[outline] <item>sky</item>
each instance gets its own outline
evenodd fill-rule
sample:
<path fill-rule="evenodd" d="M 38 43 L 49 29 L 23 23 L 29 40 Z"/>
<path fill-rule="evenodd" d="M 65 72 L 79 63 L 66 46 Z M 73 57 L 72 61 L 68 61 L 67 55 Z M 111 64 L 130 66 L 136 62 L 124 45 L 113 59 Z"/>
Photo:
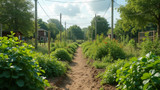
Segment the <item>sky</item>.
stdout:
<path fill-rule="evenodd" d="M 58 19 L 59 21 L 60 17 L 60 12 L 62 15 L 62 23 L 63 27 L 66 21 L 66 27 L 69 28 L 71 26 L 76 24 L 82 28 L 87 27 L 92 24 L 89 22 L 92 22 L 91 21 L 95 15 L 99 15 L 107 19 L 110 25 L 111 23 L 111 4 L 110 6 L 111 0 L 38 0 L 38 18 L 42 18 L 43 20 L 43 21 L 47 22 L 47 20 L 51 18 Z M 117 9 L 120 5 L 124 5 L 126 4 L 125 0 L 115 0 L 114 7 L 115 7 L 114 12 L 114 23 L 116 23 L 117 19 L 120 19 L 120 15 L 118 11 L 117 13 Z"/>

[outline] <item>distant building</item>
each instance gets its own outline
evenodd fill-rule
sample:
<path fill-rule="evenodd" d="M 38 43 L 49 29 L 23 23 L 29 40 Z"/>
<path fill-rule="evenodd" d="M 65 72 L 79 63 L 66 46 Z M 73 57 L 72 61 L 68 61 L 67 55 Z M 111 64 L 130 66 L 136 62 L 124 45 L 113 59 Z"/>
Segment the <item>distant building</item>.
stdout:
<path fill-rule="evenodd" d="M 23 34 L 19 31 L 12 31 L 16 34 L 13 36 L 18 37 L 19 40 L 23 40 L 22 39 Z M 9 31 L 2 31 L 2 36 L 6 36 L 11 35 L 11 32 Z"/>
<path fill-rule="evenodd" d="M 111 34 L 108 34 L 108 38 L 112 39 L 111 38 Z M 113 34 L 113 38 L 116 38 L 115 34 Z"/>
<path fill-rule="evenodd" d="M 39 42 L 43 43 L 41 42 L 47 42 L 47 30 L 42 29 L 38 29 L 38 38 Z"/>

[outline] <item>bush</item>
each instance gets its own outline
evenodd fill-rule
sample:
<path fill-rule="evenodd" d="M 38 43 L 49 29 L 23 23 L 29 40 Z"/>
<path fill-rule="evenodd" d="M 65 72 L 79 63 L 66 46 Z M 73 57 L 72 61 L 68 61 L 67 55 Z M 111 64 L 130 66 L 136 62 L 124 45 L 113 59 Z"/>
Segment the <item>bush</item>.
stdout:
<path fill-rule="evenodd" d="M 53 53 L 52 51 L 51 55 L 54 56 L 59 60 L 71 62 L 72 59 L 70 55 L 67 51 L 68 50 L 61 48 L 56 49 Z"/>
<path fill-rule="evenodd" d="M 67 68 L 66 64 L 68 64 L 57 60 L 56 58 L 51 56 L 50 58 L 48 55 L 42 55 L 41 53 L 37 53 L 36 55 L 35 53 L 35 59 L 38 60 L 40 67 L 42 67 L 43 70 L 45 70 L 44 76 L 49 77 L 55 77 L 60 76 L 66 73 L 67 69 Z"/>
<path fill-rule="evenodd" d="M 107 64 L 109 65 L 107 66 L 105 71 L 102 77 L 101 85 L 102 84 L 116 84 L 116 71 L 124 65 L 126 61 L 122 60 L 119 60 L 111 64 Z"/>
<path fill-rule="evenodd" d="M 128 90 L 132 90 L 136 88 L 138 90 L 160 90 L 160 57 L 158 57 L 150 53 L 145 56 L 138 59 L 136 58 L 132 58 L 130 62 L 125 64 L 121 69 L 117 70 L 117 77 L 116 81 L 118 82 L 118 88 L 121 89 Z"/>
<path fill-rule="evenodd" d="M 110 63 L 99 62 L 101 61 L 95 61 L 93 64 L 94 67 L 98 69 L 102 69 L 106 68 L 109 64 Z"/>
<path fill-rule="evenodd" d="M 45 85 L 49 85 L 45 79 L 41 76 L 41 72 L 45 72 L 39 66 L 39 65 L 37 61 L 33 59 L 32 53 L 31 49 L 33 48 L 31 46 L 24 43 L 20 46 L 19 46 L 21 42 L 19 42 L 17 37 L 13 37 L 14 34 L 11 31 L 12 35 L 8 36 L 11 38 L 4 37 L 0 37 L 0 89 L 3 90 L 19 90 L 23 89 L 32 90 L 40 90 L 44 89 Z"/>
<path fill-rule="evenodd" d="M 142 55 L 144 55 L 150 52 L 154 53 L 156 55 L 160 55 L 160 41 L 157 39 L 153 41 L 152 41 L 148 38 L 147 38 L 141 43 L 142 44 L 138 47 L 142 49 L 141 50 Z"/>
<path fill-rule="evenodd" d="M 110 57 L 114 59 L 112 60 L 116 60 L 120 58 L 121 59 L 125 59 L 126 57 L 126 56 L 123 50 L 120 46 L 118 42 L 115 40 L 111 40 L 107 38 L 105 38 L 105 40 L 100 39 L 99 41 L 99 39 L 95 41 L 93 42 L 95 43 L 89 42 L 85 42 L 87 43 L 82 44 L 83 52 L 85 55 L 86 56 L 93 59 L 98 60 L 102 60 L 105 56 L 109 56 Z"/>

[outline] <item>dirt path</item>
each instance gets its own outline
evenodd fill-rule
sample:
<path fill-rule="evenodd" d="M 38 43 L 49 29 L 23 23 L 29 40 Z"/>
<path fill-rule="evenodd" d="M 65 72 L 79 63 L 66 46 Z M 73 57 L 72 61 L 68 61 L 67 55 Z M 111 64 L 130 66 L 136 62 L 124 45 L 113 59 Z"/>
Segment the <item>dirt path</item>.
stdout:
<path fill-rule="evenodd" d="M 99 71 L 87 65 L 87 59 L 85 59 L 82 53 L 82 49 L 79 47 L 76 54 L 75 55 L 73 62 L 70 64 L 71 68 L 71 69 L 67 74 L 66 76 L 56 79 L 59 80 L 53 84 L 59 88 L 57 89 L 55 90 L 99 90 L 101 86 L 100 85 L 100 80 L 95 78 L 97 76 L 98 72 Z M 107 86 L 107 89 L 104 90 L 115 90 L 111 88 L 113 87 Z M 48 82 L 52 82 L 54 81 L 50 81 Z"/>

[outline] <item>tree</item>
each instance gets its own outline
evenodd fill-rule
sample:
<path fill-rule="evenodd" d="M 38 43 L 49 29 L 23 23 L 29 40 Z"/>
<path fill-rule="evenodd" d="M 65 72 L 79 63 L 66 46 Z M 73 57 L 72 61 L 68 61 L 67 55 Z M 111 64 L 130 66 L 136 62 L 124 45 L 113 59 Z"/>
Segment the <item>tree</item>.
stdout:
<path fill-rule="evenodd" d="M 103 33 L 106 37 L 109 27 L 110 28 L 108 23 L 106 19 L 100 16 L 96 16 L 97 24 L 97 34 L 99 35 Z M 95 32 L 94 34 L 95 30 L 95 17 L 94 17 L 91 22 L 91 26 L 93 30 L 93 38 L 95 36 Z"/>
<path fill-rule="evenodd" d="M 63 25 L 62 24 L 60 28 L 60 21 L 56 19 L 50 19 L 49 18 L 48 23 L 54 23 L 58 29 L 59 31 L 62 27 L 62 32 L 64 29 Z"/>
<path fill-rule="evenodd" d="M 49 31 L 51 31 L 51 36 L 53 39 L 53 41 L 56 37 L 56 36 L 59 32 L 58 28 L 57 28 L 55 23 L 48 23 L 48 25 L 47 26 Z"/>
<path fill-rule="evenodd" d="M 126 0 L 127 2 L 128 3 L 124 6 L 121 6 L 119 9 L 120 14 L 121 12 L 121 17 L 125 22 L 124 26 L 126 23 L 130 23 L 130 25 L 134 27 L 134 30 L 142 29 L 146 27 L 149 23 L 152 23 L 157 25 L 157 31 L 159 36 L 160 34 L 160 9 L 159 11 L 160 5 L 160 1 L 158 0 Z M 131 26 L 127 26 L 127 25 L 124 27 L 129 27 Z"/>
<path fill-rule="evenodd" d="M 0 23 L 2 23 L 4 27 L 5 30 L 8 30 L 19 31 L 25 35 L 26 36 L 28 36 L 31 31 L 33 33 L 34 28 L 33 15 L 32 10 L 33 6 L 30 0 L 0 0 Z"/>
<path fill-rule="evenodd" d="M 73 40 L 77 40 L 81 39 L 81 41 L 84 37 L 83 34 L 84 36 L 83 32 L 79 26 L 76 25 L 70 26 L 68 30 L 70 31 L 68 32 L 70 37 L 69 38 Z"/>
<path fill-rule="evenodd" d="M 46 30 L 48 30 L 47 23 L 42 20 L 43 19 L 38 19 L 38 23 L 40 28 Z"/>

